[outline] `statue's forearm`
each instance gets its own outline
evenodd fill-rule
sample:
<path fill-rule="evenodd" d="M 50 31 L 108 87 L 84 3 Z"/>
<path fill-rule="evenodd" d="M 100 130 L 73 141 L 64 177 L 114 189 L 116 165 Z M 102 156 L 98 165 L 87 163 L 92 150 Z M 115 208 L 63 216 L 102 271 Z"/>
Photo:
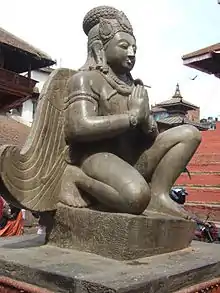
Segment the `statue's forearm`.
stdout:
<path fill-rule="evenodd" d="M 120 115 L 97 116 L 77 118 L 74 119 L 72 124 L 71 135 L 72 139 L 80 141 L 90 141 L 114 137 L 114 136 L 124 132 L 130 127 L 130 120 L 128 114 L 118 114 Z"/>

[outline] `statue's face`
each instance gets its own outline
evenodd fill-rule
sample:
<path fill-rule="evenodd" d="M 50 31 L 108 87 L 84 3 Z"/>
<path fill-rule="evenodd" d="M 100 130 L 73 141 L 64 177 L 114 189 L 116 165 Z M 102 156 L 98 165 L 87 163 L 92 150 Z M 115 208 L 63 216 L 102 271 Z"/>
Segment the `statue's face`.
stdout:
<path fill-rule="evenodd" d="M 135 62 L 136 46 L 136 42 L 133 36 L 127 33 L 121 32 L 119 32 L 115 34 L 115 35 L 109 42 L 106 46 L 105 49 L 106 59 L 108 64 L 112 69 L 114 71 L 121 74 L 129 72 L 133 69 Z"/>

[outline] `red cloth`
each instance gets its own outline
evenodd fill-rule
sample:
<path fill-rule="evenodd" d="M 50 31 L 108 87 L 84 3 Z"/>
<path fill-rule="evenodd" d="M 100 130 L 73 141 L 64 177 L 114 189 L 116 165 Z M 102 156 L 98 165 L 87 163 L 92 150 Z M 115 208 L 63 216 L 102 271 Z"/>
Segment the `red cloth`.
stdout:
<path fill-rule="evenodd" d="M 16 219 L 14 220 L 9 220 L 4 228 L 0 230 L 0 237 L 13 236 L 18 236 L 23 234 L 24 228 L 24 223 L 22 215 L 22 212 L 20 211 Z"/>
<path fill-rule="evenodd" d="M 2 197 L 0 195 L 0 219 L 1 219 L 3 215 L 4 205 L 4 201 Z"/>

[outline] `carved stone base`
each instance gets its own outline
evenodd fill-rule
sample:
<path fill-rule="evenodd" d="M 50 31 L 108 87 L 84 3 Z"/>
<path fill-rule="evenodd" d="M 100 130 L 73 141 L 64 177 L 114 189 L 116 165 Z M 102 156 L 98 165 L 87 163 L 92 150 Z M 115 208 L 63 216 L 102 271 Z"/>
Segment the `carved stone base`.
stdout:
<path fill-rule="evenodd" d="M 19 292 L 39 292 L 46 293 L 47 291 L 38 287 L 47 288 L 51 292 L 86 293 L 90 292 L 97 293 L 144 293 L 148 292 L 159 293 L 213 292 L 217 293 L 217 285 L 220 285 L 219 279 L 212 280 L 220 276 L 220 245 L 195 242 L 188 248 L 178 251 L 150 257 L 127 261 L 120 261 L 103 257 L 93 254 L 75 250 L 69 250 L 47 245 L 39 246 L 44 243 L 43 235 L 33 235 L 28 235 L 12 237 L 5 237 L 0 239 L 0 288 L 3 276 L 14 279 L 13 288 L 15 289 L 17 284 L 17 280 L 39 287 L 21 286 L 19 283 Z M 174 242 L 179 239 L 173 237 Z M 186 290 L 178 292 L 183 288 Z M 205 287 L 203 282 L 207 282 Z"/>
<path fill-rule="evenodd" d="M 109 213 L 86 209 L 78 209 L 70 208 L 60 204 L 56 214 L 54 227 L 49 237 L 49 244 L 64 248 L 68 248 L 97 254 L 106 257 L 119 260 L 130 260 L 169 252 L 182 249 L 188 247 L 193 237 L 193 232 L 196 226 L 193 222 L 160 214 L 150 212 L 142 216 L 128 215 L 130 214 Z"/>

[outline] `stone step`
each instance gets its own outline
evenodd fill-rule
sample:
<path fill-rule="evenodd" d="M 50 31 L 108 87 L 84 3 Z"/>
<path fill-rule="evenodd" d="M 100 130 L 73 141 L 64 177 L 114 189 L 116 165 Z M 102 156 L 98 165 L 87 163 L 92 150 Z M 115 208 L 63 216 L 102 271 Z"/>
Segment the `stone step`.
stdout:
<path fill-rule="evenodd" d="M 220 204 L 220 188 L 207 187 L 202 186 L 198 187 L 188 186 L 189 185 L 184 185 L 188 193 L 187 200 L 187 202 L 207 203 L 218 204 Z"/>
<path fill-rule="evenodd" d="M 203 164 L 189 164 L 188 167 L 189 171 L 192 172 L 220 172 L 220 163 L 215 163 L 209 164 L 205 163 Z"/>
<path fill-rule="evenodd" d="M 198 164 L 196 165 L 206 164 L 219 163 L 220 165 L 220 154 L 216 154 L 214 153 L 206 154 L 203 153 L 199 154 L 195 154 L 191 160 L 189 164 L 189 166 L 192 165 Z M 220 147 L 219 148 L 220 150 Z"/>
<path fill-rule="evenodd" d="M 176 183 L 182 185 L 188 184 L 193 185 L 205 185 L 218 186 L 218 184 L 220 188 L 220 173 L 215 174 L 211 173 L 207 173 L 203 174 L 199 173 L 195 173 L 191 174 L 191 180 L 188 175 L 188 174 L 184 173 L 186 174 L 182 174 L 178 179 Z"/>
<path fill-rule="evenodd" d="M 220 204 L 209 204 L 199 203 L 195 203 L 191 202 L 193 203 L 186 203 L 185 205 L 185 209 L 196 215 L 198 218 L 202 219 L 206 219 L 209 214 L 209 219 L 207 220 L 217 222 L 217 226 L 220 227 Z"/>

